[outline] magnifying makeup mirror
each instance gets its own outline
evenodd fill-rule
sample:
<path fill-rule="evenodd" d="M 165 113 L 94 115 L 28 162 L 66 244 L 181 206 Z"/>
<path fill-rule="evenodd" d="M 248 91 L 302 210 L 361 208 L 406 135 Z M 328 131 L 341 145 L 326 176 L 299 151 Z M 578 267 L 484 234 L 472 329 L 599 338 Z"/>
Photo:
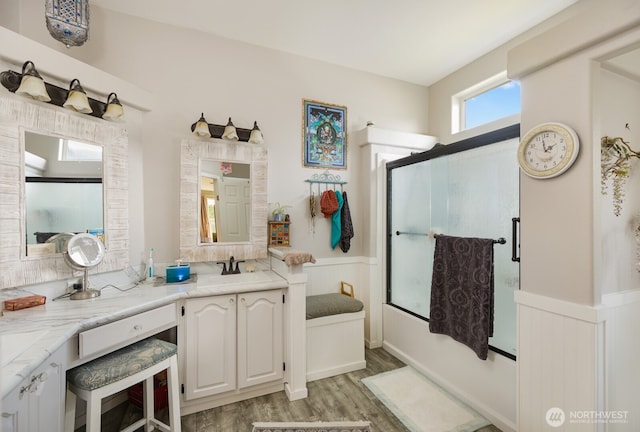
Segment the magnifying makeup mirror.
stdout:
<path fill-rule="evenodd" d="M 75 235 L 69 239 L 66 250 L 63 254 L 65 262 L 73 269 L 83 271 L 82 289 L 74 293 L 69 297 L 73 300 L 80 299 L 88 299 L 100 296 L 100 290 L 90 289 L 88 277 L 88 269 L 97 266 L 103 259 L 105 255 L 105 249 L 104 245 L 99 238 L 94 235 L 85 233 L 75 234 Z"/>

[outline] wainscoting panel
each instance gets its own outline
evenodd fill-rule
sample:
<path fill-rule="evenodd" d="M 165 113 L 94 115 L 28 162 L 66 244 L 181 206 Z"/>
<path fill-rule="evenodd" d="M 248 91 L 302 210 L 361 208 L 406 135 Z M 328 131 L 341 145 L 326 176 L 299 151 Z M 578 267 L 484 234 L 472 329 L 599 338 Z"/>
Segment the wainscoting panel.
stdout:
<path fill-rule="evenodd" d="M 603 304 L 607 305 L 606 318 L 606 405 L 605 409 L 616 414 L 626 420 L 619 423 L 610 423 L 606 432 L 640 431 L 640 399 L 637 394 L 640 387 L 640 375 L 638 371 L 638 362 L 640 358 L 640 340 L 638 333 L 640 326 L 640 289 L 607 295 L 603 297 Z"/>
<path fill-rule="evenodd" d="M 518 431 L 548 431 L 550 426 L 561 427 L 563 431 L 599 431 L 602 426 L 595 422 L 584 422 L 584 412 L 598 412 L 603 410 L 600 396 L 604 383 L 603 361 L 601 355 L 604 338 L 602 314 L 597 308 L 555 300 L 520 291 L 515 296 L 518 307 L 518 360 L 517 365 L 518 387 Z"/>

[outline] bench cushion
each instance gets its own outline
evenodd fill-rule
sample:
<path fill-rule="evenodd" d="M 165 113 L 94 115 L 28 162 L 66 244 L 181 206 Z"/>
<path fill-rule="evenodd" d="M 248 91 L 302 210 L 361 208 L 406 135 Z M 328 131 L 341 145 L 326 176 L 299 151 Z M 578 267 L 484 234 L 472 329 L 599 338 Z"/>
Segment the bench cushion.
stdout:
<path fill-rule="evenodd" d="M 311 319 L 325 316 L 357 312 L 361 311 L 364 307 L 363 303 L 359 300 L 339 293 L 332 293 L 328 294 L 316 295 L 306 297 L 306 319 Z"/>
<path fill-rule="evenodd" d="M 68 381 L 78 388 L 86 390 L 94 390 L 140 372 L 176 354 L 177 348 L 175 344 L 153 338 L 149 338 L 118 350 L 68 371 L 67 376 Z"/>

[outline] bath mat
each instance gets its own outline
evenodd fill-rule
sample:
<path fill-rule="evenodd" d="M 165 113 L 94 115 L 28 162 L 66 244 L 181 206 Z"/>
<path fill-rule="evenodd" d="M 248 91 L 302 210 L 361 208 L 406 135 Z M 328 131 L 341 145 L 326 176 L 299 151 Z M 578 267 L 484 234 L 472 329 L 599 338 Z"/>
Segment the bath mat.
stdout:
<path fill-rule="evenodd" d="M 297 422 L 288 422 L 278 423 L 280 422 L 253 423 L 253 432 L 372 432 L 370 422 L 366 421 L 359 421 L 355 422 Z"/>
<path fill-rule="evenodd" d="M 474 431 L 481 427 L 489 425 L 489 422 L 472 409 L 437 385 L 412 367 L 408 366 L 362 379 L 362 381 L 394 414 L 411 432 L 459 432 Z"/>

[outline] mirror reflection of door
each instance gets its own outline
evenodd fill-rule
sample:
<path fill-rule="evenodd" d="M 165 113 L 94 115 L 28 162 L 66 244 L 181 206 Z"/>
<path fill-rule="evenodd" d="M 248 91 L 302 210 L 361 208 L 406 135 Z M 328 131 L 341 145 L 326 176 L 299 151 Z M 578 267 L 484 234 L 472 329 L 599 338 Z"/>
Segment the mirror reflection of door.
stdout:
<path fill-rule="evenodd" d="M 250 241 L 251 215 L 251 187 L 250 164 L 203 159 L 200 162 L 200 204 L 199 227 L 201 243 L 246 242 Z"/>
<path fill-rule="evenodd" d="M 216 181 L 218 188 L 218 198 L 217 208 L 219 212 L 219 224 L 218 241 L 223 242 L 241 242 L 249 240 L 250 200 L 250 196 L 251 192 L 249 179 L 226 177 Z"/>
<path fill-rule="evenodd" d="M 216 215 L 217 209 L 216 202 L 217 200 L 215 184 L 215 179 L 207 176 L 201 176 L 201 194 L 200 198 L 201 202 L 200 229 L 200 237 L 202 243 L 209 243 L 218 241 L 217 235 L 218 229 L 217 230 Z"/>

